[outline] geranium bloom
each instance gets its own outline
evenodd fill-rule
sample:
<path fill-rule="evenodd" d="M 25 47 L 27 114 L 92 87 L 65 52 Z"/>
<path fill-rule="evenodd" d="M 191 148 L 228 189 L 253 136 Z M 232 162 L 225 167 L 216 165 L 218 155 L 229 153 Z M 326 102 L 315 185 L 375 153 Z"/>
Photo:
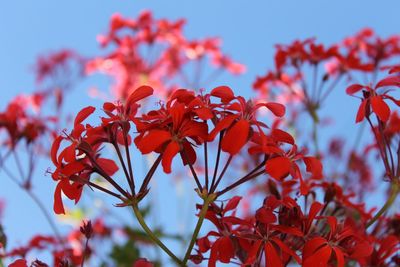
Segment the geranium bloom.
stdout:
<path fill-rule="evenodd" d="M 150 11 L 144 11 L 135 19 L 125 18 L 118 14 L 112 15 L 109 32 L 105 35 L 101 35 L 98 39 L 102 46 L 115 46 L 112 52 L 104 56 L 94 58 L 86 64 L 86 73 L 101 72 L 113 77 L 115 82 L 112 87 L 113 94 L 120 100 L 125 99 L 137 87 L 142 84 L 147 84 L 157 89 L 156 94 L 166 96 L 178 87 L 176 83 L 181 79 L 186 86 L 192 85 L 198 88 L 204 77 L 196 76 L 191 79 L 185 74 L 185 70 L 190 63 L 194 63 L 200 66 L 200 62 L 209 58 L 212 64 L 219 70 L 226 70 L 233 74 L 242 74 L 246 68 L 221 52 L 221 42 L 219 38 L 206 38 L 198 40 L 189 40 L 182 31 L 186 21 L 182 19 L 174 21 L 163 19 L 155 19 Z"/>
<path fill-rule="evenodd" d="M 217 134 L 224 130 L 226 130 L 222 140 L 221 146 L 222 150 L 232 155 L 236 155 L 250 139 L 254 131 L 262 133 L 261 127 L 265 127 L 265 124 L 258 120 L 257 121 L 256 113 L 259 108 L 265 107 L 271 111 L 276 116 L 282 117 L 285 113 L 285 108 L 283 105 L 276 103 L 260 103 L 254 104 L 250 101 L 246 101 L 243 97 L 235 97 L 231 89 L 226 86 L 222 86 L 213 89 L 210 94 L 220 99 L 223 105 L 223 111 L 220 112 L 220 116 L 213 130 L 210 132 L 209 139 L 211 141 L 215 138 Z"/>
<path fill-rule="evenodd" d="M 345 267 L 345 257 L 349 257 L 357 260 L 362 259 L 370 255 L 372 251 L 372 247 L 363 237 L 359 237 L 356 231 L 354 231 L 350 225 L 338 225 L 337 219 L 334 217 L 327 217 L 326 219 L 330 228 L 329 233 L 327 238 L 323 237 L 313 237 L 305 243 L 303 250 L 303 266 L 308 267 L 323 266 L 327 266 L 332 257 L 334 257 L 338 267 Z"/>
<path fill-rule="evenodd" d="M 388 122 L 391 112 L 389 106 L 385 102 L 386 99 L 390 100 L 397 105 L 400 106 L 400 101 L 387 94 L 390 91 L 385 91 L 382 93 L 378 93 L 377 90 L 386 87 L 400 87 L 400 77 L 396 76 L 390 76 L 381 80 L 376 84 L 374 88 L 358 84 L 354 84 L 350 86 L 346 89 L 347 94 L 352 95 L 363 89 L 363 97 L 357 113 L 356 122 L 361 122 L 365 117 L 369 117 L 371 111 L 376 114 L 379 119 L 383 122 Z"/>
<path fill-rule="evenodd" d="M 145 154 L 155 151 L 162 154 L 162 165 L 165 172 L 170 174 L 172 160 L 177 153 L 181 152 L 182 161 L 186 164 L 193 164 L 196 160 L 196 154 L 189 140 L 189 138 L 199 145 L 206 140 L 208 132 L 208 128 L 206 123 L 194 120 L 191 110 L 182 103 L 177 102 L 167 104 L 157 111 L 152 111 L 142 118 L 145 120 L 136 123 L 140 135 L 135 138 L 135 142 L 140 151 Z"/>
<path fill-rule="evenodd" d="M 65 213 L 61 197 L 61 191 L 69 198 L 77 203 L 81 197 L 84 181 L 89 179 L 90 175 L 95 172 L 111 176 L 118 170 L 118 167 L 113 160 L 98 157 L 97 152 L 100 144 L 98 144 L 96 139 L 90 139 L 86 136 L 82 136 L 83 133 L 88 130 L 80 123 L 95 110 L 93 109 L 95 108 L 89 107 L 84 109 L 79 113 L 75 122 L 75 127 L 71 134 L 65 137 L 59 136 L 53 144 L 51 156 L 53 163 L 57 168 L 52 175 L 53 179 L 59 182 L 56 188 L 54 198 L 54 210 L 56 214 Z M 57 155 L 60 145 L 63 140 L 68 140 L 72 143 L 61 151 L 57 157 Z"/>

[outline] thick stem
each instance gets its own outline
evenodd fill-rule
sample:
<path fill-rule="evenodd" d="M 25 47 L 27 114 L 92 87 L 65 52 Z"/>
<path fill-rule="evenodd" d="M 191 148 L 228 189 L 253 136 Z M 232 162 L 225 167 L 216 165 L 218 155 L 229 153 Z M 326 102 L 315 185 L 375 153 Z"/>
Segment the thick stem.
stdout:
<path fill-rule="evenodd" d="M 319 159 L 320 157 L 319 145 L 318 132 L 318 121 L 317 121 L 313 119 L 313 127 L 312 136 L 314 144 L 315 152 L 316 155 Z"/>
<path fill-rule="evenodd" d="M 204 200 L 204 202 L 201 211 L 200 211 L 198 220 L 194 231 L 190 242 L 185 254 L 184 258 L 182 262 L 184 267 L 185 266 L 186 266 L 188 259 L 189 261 L 190 254 L 196 242 L 198 236 L 205 217 L 207 213 L 210 202 L 211 203 L 215 200 L 216 196 L 215 194 L 209 194 Z"/>
<path fill-rule="evenodd" d="M 153 241 L 155 243 L 167 254 L 171 257 L 178 266 L 184 266 L 179 258 L 172 252 L 166 246 L 156 235 L 149 227 L 146 223 L 139 209 L 137 202 L 133 201 L 131 205 L 133 209 L 135 215 L 139 223 L 143 229 L 147 234 Z"/>
<path fill-rule="evenodd" d="M 368 228 L 378 220 L 392 205 L 395 201 L 398 194 L 400 190 L 399 184 L 397 180 L 396 180 L 392 182 L 392 183 L 390 196 L 382 207 L 368 223 L 367 222 L 366 229 Z"/>

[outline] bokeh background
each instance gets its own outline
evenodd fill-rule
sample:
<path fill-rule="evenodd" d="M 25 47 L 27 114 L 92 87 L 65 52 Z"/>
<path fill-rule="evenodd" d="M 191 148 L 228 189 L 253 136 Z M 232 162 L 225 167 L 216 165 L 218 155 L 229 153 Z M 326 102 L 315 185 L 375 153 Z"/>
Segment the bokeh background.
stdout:
<path fill-rule="evenodd" d="M 15 94 L 34 91 L 35 84 L 32 66 L 38 55 L 64 48 L 71 48 L 84 55 L 91 56 L 99 53 L 99 48 L 96 38 L 97 34 L 106 32 L 111 15 L 118 12 L 126 16 L 136 17 L 142 10 L 151 10 L 156 18 L 187 19 L 185 30 L 186 35 L 191 38 L 199 38 L 209 36 L 220 36 L 223 41 L 223 51 L 248 67 L 246 73 L 238 77 L 222 76 L 215 83 L 230 85 L 235 91 L 247 96 L 251 96 L 251 86 L 256 76 L 264 74 L 266 70 L 273 66 L 274 45 L 278 43 L 288 43 L 296 39 L 315 37 L 326 45 L 336 42 L 367 26 L 372 28 L 383 37 L 400 32 L 399 1 L 323 1 L 229 1 L 225 0 L 213 1 L 150 1 L 110 1 L 88 0 L 52 1 L 48 0 L 26 1 L 0 1 L 0 106 L 2 110 Z M 4 178 L 4 174 L 0 172 L 0 198 L 7 202 L 2 221 L 9 238 L 10 246 L 21 244 L 35 233 L 50 233 L 49 227 L 29 198 L 12 183 Z M 359 103 L 344 94 L 345 87 L 331 95 L 330 103 L 323 112 L 335 114 L 342 119 L 337 122 L 336 132 L 346 132 L 347 127 L 354 122 L 355 107 Z M 101 105 L 98 100 L 82 97 L 93 84 L 103 84 L 102 88 L 108 88 L 108 80 L 97 77 L 92 77 L 81 82 L 69 97 L 68 108 L 73 112 L 88 104 Z M 43 161 L 37 170 L 35 187 L 41 198 L 46 200 L 46 204 L 51 211 L 54 185 L 45 171 L 51 166 L 50 162 Z M 172 200 L 165 194 L 161 194 L 157 202 L 165 204 L 159 211 L 162 219 L 156 223 L 182 227 L 191 227 L 189 223 L 183 223 L 178 220 L 179 211 L 174 210 L 177 200 Z M 382 200 L 371 195 L 370 205 L 376 205 Z M 162 181 L 159 187 L 172 186 L 171 181 Z M 347 132 L 347 138 L 355 138 L 356 132 Z M 175 185 L 176 192 L 182 194 L 182 189 Z M 325 132 L 327 136 L 334 132 Z"/>

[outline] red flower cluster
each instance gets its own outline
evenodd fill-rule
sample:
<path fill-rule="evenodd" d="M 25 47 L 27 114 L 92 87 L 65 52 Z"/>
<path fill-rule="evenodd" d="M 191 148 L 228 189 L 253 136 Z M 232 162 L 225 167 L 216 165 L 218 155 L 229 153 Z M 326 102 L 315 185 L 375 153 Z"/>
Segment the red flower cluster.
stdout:
<path fill-rule="evenodd" d="M 292 261 L 303 266 L 333 266 L 344 267 L 345 263 L 353 260 L 364 266 L 389 266 L 384 263 L 389 257 L 393 256 L 399 244 L 399 238 L 393 235 L 382 233 L 384 239 L 375 239 L 366 232 L 361 223 L 349 218 L 340 222 L 335 216 L 325 215 L 333 212 L 328 206 L 312 200 L 309 210 L 305 213 L 294 198 L 288 197 L 272 196 L 266 198 L 262 206 L 251 216 L 244 218 L 237 217 L 236 209 L 242 197 L 235 197 L 228 201 L 226 205 L 218 206 L 212 203 L 205 217 L 216 227 L 216 231 L 211 231 L 205 236 L 197 240 L 197 254 L 190 256 L 197 265 L 205 259 L 204 254 L 210 250 L 208 266 L 216 266 L 217 261 L 224 263 L 234 263 L 242 265 L 257 266 L 264 262 L 265 266 L 286 266 Z M 382 254 L 382 259 L 376 254 L 379 250 Z M 375 265 L 378 261 L 380 265 Z"/>
<path fill-rule="evenodd" d="M 77 229 L 73 229 L 68 235 L 59 240 L 55 237 L 50 235 L 47 236 L 37 235 L 30 240 L 27 245 L 14 248 L 1 257 L 21 257 L 8 266 L 17 267 L 25 267 L 29 266 L 36 267 L 48 267 L 49 265 L 39 260 L 35 260 L 28 266 L 26 259 L 30 253 L 42 251 L 47 252 L 51 252 L 54 266 L 77 266 L 81 264 L 85 257 L 90 257 L 90 253 L 85 250 L 85 239 L 94 238 L 98 241 L 103 241 L 110 238 L 112 230 L 117 230 L 105 225 L 102 219 L 96 219 L 93 224 L 88 223 Z M 91 235 L 88 238 L 87 231 L 83 233 L 82 229 L 88 229 L 89 224 L 90 226 Z"/>
<path fill-rule="evenodd" d="M 246 70 L 244 66 L 233 61 L 221 52 L 221 41 L 216 38 L 206 38 L 202 40 L 188 40 L 183 33 L 184 20 L 171 21 L 166 19 L 155 19 L 150 11 L 146 11 L 141 13 L 137 19 L 124 18 L 119 14 L 114 14 L 111 19 L 108 34 L 99 36 L 99 42 L 103 47 L 114 46 L 114 50 L 107 55 L 90 60 L 86 66 L 86 73 L 101 72 L 113 77 L 115 81 L 112 90 L 117 99 L 126 99 L 134 89 L 143 84 L 147 84 L 157 88 L 157 94 L 167 95 L 178 86 L 180 80 L 188 86 L 199 87 L 201 78 L 208 81 L 208 77 L 200 77 L 200 70 L 193 78 L 184 73 L 188 64 L 193 62 L 200 67 L 202 61 L 209 58 L 218 71 L 226 70 L 233 74 L 240 74 Z"/>
<path fill-rule="evenodd" d="M 364 29 L 355 35 L 347 38 L 337 44 L 332 45 L 326 48 L 311 38 L 304 41 L 295 40 L 291 45 L 278 45 L 275 55 L 275 69 L 256 79 L 253 86 L 259 93 L 259 98 L 286 103 L 302 103 L 301 108 L 305 108 L 315 121 L 319 122 L 317 111 L 325 100 L 344 78 L 352 79 L 357 77 L 360 72 L 370 76 L 374 84 L 378 71 L 392 68 L 392 73 L 396 72 L 396 68 L 391 65 L 394 59 L 400 58 L 400 36 L 396 35 L 383 39 L 379 37 L 370 29 Z M 379 112 L 383 119 L 388 119 L 388 109 L 381 98 L 388 98 L 386 94 L 380 95 L 374 94 L 375 90 L 395 81 L 389 79 L 383 81 L 373 89 L 367 86 L 355 85 L 347 90 L 351 94 L 364 88 L 369 92 L 367 98 L 371 98 L 375 109 Z M 294 115 L 303 112 L 292 105 Z M 312 73 L 310 80 L 305 77 L 305 73 Z M 358 120 L 362 119 L 363 115 L 360 111 Z M 296 121 L 295 117 L 293 116 L 291 123 Z M 364 107 L 359 109 L 363 111 Z"/>
<path fill-rule="evenodd" d="M 7 132 L 8 136 L 2 139 L 2 144 L 14 148 L 21 140 L 25 140 L 28 144 L 34 142 L 48 131 L 47 124 L 50 122 L 54 122 L 54 118 L 44 118 L 38 114 L 40 110 L 45 97 L 40 94 L 34 94 L 29 96 L 23 95 L 17 97 L 11 101 L 3 112 L 0 112 L 0 129 L 3 129 Z M 33 113 L 29 110 L 33 110 Z"/>

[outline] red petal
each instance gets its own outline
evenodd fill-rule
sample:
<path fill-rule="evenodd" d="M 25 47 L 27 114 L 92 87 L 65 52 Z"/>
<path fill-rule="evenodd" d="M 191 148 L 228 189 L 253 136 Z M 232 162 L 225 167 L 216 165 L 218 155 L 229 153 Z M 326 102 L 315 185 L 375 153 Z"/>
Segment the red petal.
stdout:
<path fill-rule="evenodd" d="M 265 251 L 265 266 L 268 267 L 283 267 L 284 265 L 283 266 L 282 260 L 278 254 L 274 246 L 269 242 L 268 241 L 265 245 L 264 249 Z"/>
<path fill-rule="evenodd" d="M 259 240 L 255 240 L 253 245 L 247 250 L 247 258 L 245 264 L 253 264 L 257 258 L 259 251 L 263 241 Z"/>
<path fill-rule="evenodd" d="M 27 265 L 27 261 L 24 259 L 19 259 L 15 261 L 9 265 L 7 266 L 10 267 L 28 267 Z"/>
<path fill-rule="evenodd" d="M 320 161 L 320 160 L 315 157 L 304 157 L 303 160 L 306 166 L 306 171 L 312 173 L 313 177 L 311 178 L 316 179 L 321 179 L 322 177 L 323 166 L 322 165 Z"/>
<path fill-rule="evenodd" d="M 197 157 L 195 151 L 192 146 L 191 143 L 186 140 L 184 140 L 182 144 L 183 148 L 181 152 L 180 151 L 183 164 L 186 165 L 190 163 L 190 164 L 194 164 L 196 161 Z M 189 160 L 189 163 L 186 158 L 186 156 Z"/>
<path fill-rule="evenodd" d="M 329 230 L 331 234 L 335 234 L 336 232 L 337 225 L 337 221 L 336 217 L 330 216 L 327 217 L 327 222 L 330 228 L 330 230 Z"/>
<path fill-rule="evenodd" d="M 83 121 L 90 115 L 95 111 L 95 107 L 91 106 L 90 106 L 83 108 L 77 115 L 74 121 L 74 125 L 81 124 L 82 120 Z"/>
<path fill-rule="evenodd" d="M 279 117 L 283 117 L 285 114 L 286 109 L 284 105 L 277 103 L 269 102 L 271 103 L 266 103 L 265 105 L 274 115 Z"/>
<path fill-rule="evenodd" d="M 389 74 L 391 74 L 395 73 L 400 72 L 400 66 L 396 66 L 394 67 L 389 70 Z"/>
<path fill-rule="evenodd" d="M 176 142 L 170 142 L 163 153 L 162 159 L 162 163 L 163 169 L 165 173 L 171 173 L 171 167 L 172 161 L 176 154 L 180 151 L 180 147 L 178 143 Z"/>
<path fill-rule="evenodd" d="M 274 225 L 270 227 L 275 230 L 275 229 L 279 231 L 280 232 L 287 234 L 290 234 L 295 236 L 302 237 L 304 236 L 303 232 L 297 228 L 293 227 L 286 226 L 282 225 Z"/>
<path fill-rule="evenodd" d="M 321 237 L 315 237 L 306 242 L 306 243 L 303 248 L 303 259 L 306 259 L 313 256 L 314 253 L 320 248 L 327 245 L 327 240 Z"/>
<path fill-rule="evenodd" d="M 56 214 L 65 214 L 65 212 L 62 200 L 61 192 L 61 183 L 58 183 L 55 190 L 54 195 L 54 202 L 53 209 Z"/>
<path fill-rule="evenodd" d="M 210 133 L 208 139 L 210 142 L 213 141 L 216 135 L 223 130 L 229 127 L 238 116 L 239 115 L 229 115 L 219 121 L 214 128 Z"/>
<path fill-rule="evenodd" d="M 201 122 L 191 121 L 185 122 L 180 129 L 181 131 L 181 136 L 184 137 L 191 137 L 200 138 L 203 142 L 208 136 L 208 127 L 207 123 Z"/>
<path fill-rule="evenodd" d="M 312 222 L 316 216 L 323 207 L 324 205 L 318 202 L 313 202 L 310 208 L 310 209 L 307 220 L 307 229 L 310 229 Z"/>
<path fill-rule="evenodd" d="M 393 86 L 400 87 L 400 77 L 398 76 L 392 76 L 385 78 L 380 81 L 379 81 L 375 87 L 376 88 L 384 87 L 389 86 Z"/>
<path fill-rule="evenodd" d="M 151 130 L 149 133 L 142 138 L 141 139 L 137 145 L 138 149 L 140 150 L 142 154 L 146 154 L 156 150 L 159 147 L 167 141 L 171 139 L 171 135 L 168 131 L 160 130 Z"/>
<path fill-rule="evenodd" d="M 345 265 L 344 255 L 342 251 L 338 248 L 337 247 L 333 247 L 333 249 L 336 255 L 337 263 L 337 267 L 344 267 Z"/>
<path fill-rule="evenodd" d="M 119 169 L 119 168 L 115 162 L 113 160 L 104 158 L 99 158 L 96 160 L 98 165 L 105 171 L 107 175 L 111 176 L 115 174 Z"/>
<path fill-rule="evenodd" d="M 274 178 L 280 180 L 284 178 L 289 174 L 292 164 L 290 160 L 286 157 L 278 157 L 270 159 L 266 162 L 266 173 L 267 173 Z"/>
<path fill-rule="evenodd" d="M 358 259 L 367 257 L 371 255 L 373 251 L 373 246 L 369 243 L 365 241 L 364 242 L 360 241 L 356 246 L 353 253 L 351 255 L 352 258 Z"/>
<path fill-rule="evenodd" d="M 381 258 L 382 262 L 383 261 L 388 258 L 393 254 L 397 252 L 398 252 L 398 248 L 399 240 L 396 236 L 392 235 L 390 235 L 382 240 L 381 239 L 379 250 L 377 251 L 377 255 L 382 255 Z"/>
<path fill-rule="evenodd" d="M 287 245 L 278 238 L 276 237 L 271 238 L 273 239 L 274 243 L 278 245 L 281 249 L 283 251 L 293 257 L 297 262 L 298 263 L 302 262 L 301 261 L 300 257 Z M 299 229 L 293 228 L 293 229 L 300 231 Z"/>
<path fill-rule="evenodd" d="M 276 217 L 272 210 L 264 207 L 260 207 L 256 212 L 256 214 L 255 216 L 256 220 L 262 223 L 266 224 L 270 224 L 275 222 L 276 221 Z"/>
<path fill-rule="evenodd" d="M 273 129 L 271 133 L 272 138 L 279 142 L 283 142 L 294 145 L 295 142 L 293 137 L 288 133 L 279 129 Z"/>
<path fill-rule="evenodd" d="M 177 130 L 181 125 L 185 112 L 185 108 L 184 104 L 178 103 L 177 103 L 172 107 L 170 109 L 170 113 L 172 118 L 173 128 L 174 131 L 178 131 Z"/>
<path fill-rule="evenodd" d="M 147 97 L 152 95 L 154 90 L 153 89 L 152 87 L 144 85 L 145 86 L 141 86 L 131 93 L 127 100 L 127 105 L 129 106 Z"/>
<path fill-rule="evenodd" d="M 71 144 L 71 145 L 65 148 L 62 154 L 63 154 L 63 159 L 67 162 L 73 162 L 77 159 L 76 158 L 75 144 Z"/>
<path fill-rule="evenodd" d="M 82 184 L 75 182 L 72 185 L 68 180 L 64 179 L 60 181 L 60 185 L 61 189 L 65 196 L 72 200 L 75 200 L 75 204 L 78 202 L 81 196 L 82 190 Z"/>
<path fill-rule="evenodd" d="M 133 266 L 134 267 L 153 267 L 154 265 L 146 259 L 142 258 L 141 258 L 137 260 L 136 260 Z"/>
<path fill-rule="evenodd" d="M 219 260 L 224 263 L 229 263 L 231 259 L 235 256 L 233 243 L 232 242 L 230 238 L 231 237 L 226 236 L 219 238 Z"/>
<path fill-rule="evenodd" d="M 208 262 L 208 267 L 216 267 L 216 263 L 218 259 L 217 260 L 218 255 L 217 248 L 215 243 L 219 241 L 217 240 L 214 244 L 212 248 L 211 249 L 210 256 Z"/>
<path fill-rule="evenodd" d="M 372 109 L 379 119 L 384 122 L 388 121 L 388 120 L 390 116 L 390 109 L 388 105 L 384 102 L 381 96 L 373 96 L 371 99 L 371 105 Z"/>
<path fill-rule="evenodd" d="M 213 118 L 214 116 L 214 115 L 210 109 L 205 107 L 203 108 L 199 108 L 194 110 L 194 111 L 198 116 L 200 119 L 204 120 L 208 120 Z"/>
<path fill-rule="evenodd" d="M 358 123 L 362 121 L 365 117 L 366 110 L 367 100 L 363 100 L 360 105 L 357 113 L 356 119 L 356 123 Z"/>
<path fill-rule="evenodd" d="M 354 94 L 355 93 L 356 93 L 362 89 L 366 87 L 365 86 L 358 84 L 354 84 L 350 86 L 346 89 L 346 93 L 350 95 Z"/>
<path fill-rule="evenodd" d="M 235 196 L 229 200 L 224 209 L 224 213 L 225 212 L 232 210 L 237 208 L 235 207 L 237 207 L 239 203 L 242 198 L 243 197 L 237 196 Z"/>
<path fill-rule="evenodd" d="M 328 262 L 331 256 L 332 250 L 332 248 L 328 246 L 323 246 L 315 252 L 314 252 L 312 256 L 307 258 L 303 261 L 303 267 L 324 267 L 328 266 Z"/>
<path fill-rule="evenodd" d="M 70 163 L 69 163 L 64 166 L 61 170 L 61 173 L 68 177 L 74 174 L 78 173 L 82 171 L 86 168 L 84 164 L 83 164 L 79 161 L 75 161 Z"/>
<path fill-rule="evenodd" d="M 223 103 L 227 103 L 231 101 L 234 97 L 234 94 L 230 87 L 226 86 L 220 86 L 213 89 L 210 94 L 213 96 L 220 98 Z"/>
<path fill-rule="evenodd" d="M 106 111 L 110 112 L 114 111 L 116 107 L 113 103 L 109 102 L 105 102 L 103 105 L 103 109 Z"/>
<path fill-rule="evenodd" d="M 124 146 L 125 144 L 125 137 L 123 132 L 122 131 L 118 131 L 117 134 L 117 143 Z M 132 141 L 132 139 L 130 135 L 128 135 L 126 136 L 127 140 L 127 145 L 130 146 Z"/>
<path fill-rule="evenodd" d="M 236 123 L 229 129 L 227 131 L 223 138 L 221 145 L 222 150 L 233 155 L 237 154 L 242 148 L 246 143 L 248 140 L 250 128 L 250 124 L 247 120 L 241 119 Z"/>
<path fill-rule="evenodd" d="M 59 136 L 58 136 L 53 142 L 51 149 L 51 159 L 54 165 L 58 165 L 57 153 L 59 149 L 61 142 L 63 139 L 63 137 Z"/>

